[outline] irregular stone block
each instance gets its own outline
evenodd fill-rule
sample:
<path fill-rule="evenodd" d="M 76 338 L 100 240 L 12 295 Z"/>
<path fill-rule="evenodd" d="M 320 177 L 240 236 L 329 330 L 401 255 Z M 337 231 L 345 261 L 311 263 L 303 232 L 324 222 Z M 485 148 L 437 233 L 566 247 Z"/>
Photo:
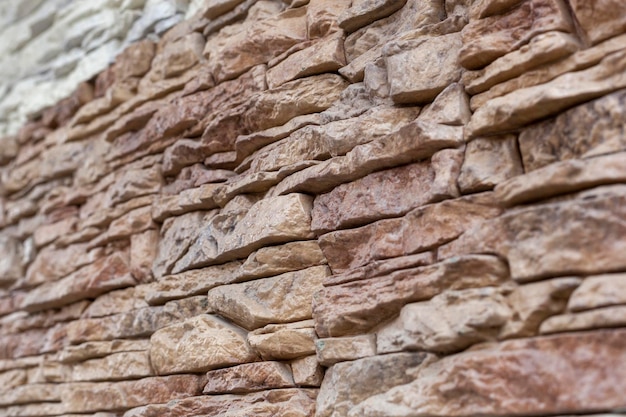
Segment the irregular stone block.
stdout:
<path fill-rule="evenodd" d="M 500 183 L 523 174 L 523 169 L 517 143 L 517 139 L 515 135 L 508 134 L 495 137 L 477 138 L 468 143 L 465 150 L 465 155 L 458 181 L 459 188 L 462 193 L 467 193 L 491 190 Z"/>
<path fill-rule="evenodd" d="M 205 381 L 203 376 L 191 375 L 173 375 L 162 377 L 153 377 L 132 381 L 92 383 L 76 383 L 65 385 L 61 398 L 66 412 L 72 413 L 91 412 L 106 410 L 122 410 L 154 403 L 163 403 L 176 399 L 181 399 L 199 394 Z"/>
<path fill-rule="evenodd" d="M 293 377 L 291 371 L 287 365 L 279 362 L 257 362 L 253 363 L 239 365 L 225 369 L 214 370 L 207 373 L 207 378 L 208 382 L 203 391 L 204 394 L 219 394 L 228 393 L 239 394 L 272 389 L 289 388 L 294 387 Z"/>
<path fill-rule="evenodd" d="M 334 72 L 346 64 L 343 46 L 343 36 L 333 35 L 320 40 L 306 48 L 293 53 L 267 71 L 267 84 L 270 89 L 275 88 L 289 81 L 299 78 L 330 72 Z"/>
<path fill-rule="evenodd" d="M 315 342 L 316 336 L 312 319 L 304 321 L 286 324 L 271 324 L 248 333 L 248 341 L 255 351 L 265 360 L 269 360 L 274 359 L 278 360 L 293 359 L 309 355 L 315 352 Z"/>
<path fill-rule="evenodd" d="M 376 334 L 363 335 L 347 337 L 330 338 L 320 339 L 315 342 L 316 352 L 316 356 L 320 364 L 326 366 L 331 366 L 339 362 L 350 361 L 376 355 Z"/>
<path fill-rule="evenodd" d="M 455 150 L 442 150 L 433 155 L 430 161 L 416 163 L 397 168 L 376 172 L 350 183 L 337 186 L 331 192 L 317 196 L 314 202 L 312 213 L 312 230 L 317 233 L 357 226 L 378 219 L 403 215 L 411 209 L 426 204 L 458 196 L 456 182 L 462 158 L 462 152 Z"/>
<path fill-rule="evenodd" d="M 161 222 L 172 216 L 178 216 L 193 211 L 214 209 L 218 207 L 215 196 L 220 186 L 219 184 L 206 184 L 199 187 L 184 190 L 174 195 L 161 195 L 155 198 L 152 207 L 152 218 L 157 221 Z"/>
<path fill-rule="evenodd" d="M 523 0 L 479 0 L 472 2 L 469 12 L 472 19 L 480 19 L 494 15 L 501 14 L 511 9 L 511 7 L 516 5 Z"/>
<path fill-rule="evenodd" d="M 9 285 L 23 277 L 22 254 L 23 250 L 22 243 L 17 239 L 10 236 L 4 236 L 0 236 L 0 251 L 3 255 L 0 259 L 0 285 L 4 286 Z"/>
<path fill-rule="evenodd" d="M 340 30 L 337 19 L 340 14 L 351 6 L 352 0 L 309 0 L 307 7 L 307 16 L 308 38 L 313 39 L 320 38 Z"/>
<path fill-rule="evenodd" d="M 302 194 L 291 194 L 261 200 L 244 212 L 240 212 L 220 214 L 211 219 L 206 226 L 197 231 L 194 235 L 195 241 L 191 243 L 185 255 L 178 260 L 171 271 L 175 273 L 217 262 L 247 256 L 255 250 L 266 245 L 301 239 L 311 238 L 310 225 L 310 213 L 312 202 L 310 197 Z M 193 225 L 197 230 L 197 223 Z"/>
<path fill-rule="evenodd" d="M 614 110 L 622 107 L 626 101 L 626 90 L 621 90 L 563 112 L 553 119 L 547 120 L 523 129 L 519 136 L 519 145 L 526 173 L 559 161 L 571 159 L 581 159 L 626 150 L 626 141 L 623 134 L 623 127 L 626 120 L 623 114 Z"/>
<path fill-rule="evenodd" d="M 390 95 L 395 103 L 423 103 L 431 101 L 449 85 L 459 80 L 461 76 L 461 69 L 459 65 L 459 53 L 462 45 L 460 33 L 454 33 L 423 40 L 417 45 L 407 44 L 410 46 L 403 46 L 397 50 L 388 46 L 385 56 L 385 62 L 387 70 L 390 88 Z"/>
<path fill-rule="evenodd" d="M 541 325 L 539 329 L 540 334 L 546 334 L 586 330 L 590 330 L 608 327 L 623 327 L 626 323 L 626 306 L 610 306 L 581 312 L 558 315 L 546 319 Z"/>
<path fill-rule="evenodd" d="M 575 312 L 614 305 L 626 304 L 626 274 L 619 274 L 610 274 L 587 277 L 583 280 L 581 285 L 572 293 L 567 306 L 568 310 Z"/>
<path fill-rule="evenodd" d="M 154 404 L 129 410 L 122 416 L 127 417 L 184 417 L 190 414 L 201 415 L 230 415 L 267 417 L 280 416 L 307 417 L 315 414 L 315 398 L 318 391 L 309 389 L 277 389 L 242 395 L 207 395 L 182 399 L 162 404 Z"/>
<path fill-rule="evenodd" d="M 63 363 L 72 363 L 85 361 L 89 359 L 106 357 L 106 356 L 120 352 L 136 352 L 147 351 L 149 348 L 149 340 L 114 340 L 110 341 L 89 342 L 73 346 L 66 346 L 59 354 L 59 361 Z"/>
<path fill-rule="evenodd" d="M 601 185 L 615 183 L 622 183 L 626 181 L 626 168 L 623 163 L 626 153 L 620 153 L 605 155 L 583 160 L 567 160 L 554 163 L 521 176 L 513 178 L 498 185 L 495 192 L 497 198 L 504 204 L 510 206 L 572 192 Z"/>
<path fill-rule="evenodd" d="M 124 380 L 147 377 L 154 375 L 151 365 L 149 353 L 146 351 L 140 351 L 136 352 L 123 352 L 111 354 L 100 359 L 93 359 L 72 365 L 72 381 L 105 381 Z"/>
<path fill-rule="evenodd" d="M 360 228 L 331 232 L 321 236 L 318 241 L 333 273 L 342 273 L 377 260 L 396 257 L 432 249 L 457 237 L 485 220 L 498 216 L 502 211 L 497 205 L 492 193 L 483 193 L 423 206 L 409 212 L 404 217 L 380 220 Z"/>
<path fill-rule="evenodd" d="M 59 402 L 61 398 L 61 394 L 62 386 L 55 384 L 29 384 L 16 387 L 10 390 L 3 392 L 0 396 L 0 406 L 34 403 L 39 402 Z"/>
<path fill-rule="evenodd" d="M 324 372 L 319 364 L 315 355 L 314 355 L 294 360 L 289 363 L 291 367 L 295 384 L 302 387 L 319 387 L 323 380 Z"/>
<path fill-rule="evenodd" d="M 106 258 L 102 258 L 94 263 L 84 267 L 60 280 L 43 284 L 33 289 L 27 294 L 22 302 L 22 308 L 28 311 L 33 312 L 51 308 L 55 308 L 88 298 L 93 298 L 99 295 L 115 289 L 131 286 L 137 283 L 130 273 L 126 259 L 122 254 L 116 253 Z"/>
<path fill-rule="evenodd" d="M 352 417 L 435 415 L 466 416 L 481 414 L 505 415 L 515 413 L 532 414 L 536 413 L 565 414 L 573 410 L 589 412 L 600 409 L 613 409 L 625 407 L 621 384 L 626 375 L 625 334 L 624 330 L 610 330 L 526 339 L 505 342 L 487 349 L 459 354 L 445 358 L 418 371 L 413 382 L 390 389 L 386 393 L 371 397 L 350 410 L 346 415 Z M 441 388 L 444 381 L 456 381 L 451 385 Z"/>
<path fill-rule="evenodd" d="M 158 330 L 151 336 L 150 359 L 156 373 L 160 375 L 187 372 L 201 372 L 213 369 L 254 361 L 256 357 L 246 341 L 246 333 L 242 330 L 213 315 L 204 314 L 188 319 L 181 323 L 172 325 Z"/>
<path fill-rule="evenodd" d="M 407 350 L 442 352 L 448 353 L 462 350 L 474 344 L 495 338 L 501 328 L 513 315 L 501 290 L 493 287 L 444 292 L 428 301 L 404 305 L 398 318 L 380 328 L 376 334 L 377 353 L 386 353 Z"/>
<path fill-rule="evenodd" d="M 336 417 L 345 416 L 350 409 L 368 398 L 386 391 L 395 386 L 409 383 L 413 378 L 412 376 L 417 369 L 433 361 L 435 357 L 431 354 L 421 353 L 405 353 L 377 356 L 336 364 L 327 371 L 318 396 L 317 417 Z M 376 381 L 376 383 L 363 383 L 366 381 Z"/>
<path fill-rule="evenodd" d="M 572 106 L 620 89 L 626 87 L 626 52 L 622 51 L 605 57 L 599 64 L 587 69 L 562 75 L 547 83 L 520 89 L 501 97 L 494 98 L 475 111 L 466 129 L 467 137 L 472 138 L 480 135 L 493 134 L 518 128 L 548 116 L 555 114 Z"/>
<path fill-rule="evenodd" d="M 582 274 L 594 274 L 622 269 L 626 266 L 622 251 L 626 250 L 622 237 L 626 231 L 623 220 L 624 201 L 626 194 L 624 186 L 614 186 L 600 187 L 589 191 L 572 200 L 533 206 L 512 211 L 494 219 L 488 220 L 469 230 L 458 239 L 439 249 L 438 256 L 442 259 L 466 253 L 495 253 L 507 259 L 510 265 L 512 278 L 518 281 L 528 281 L 546 277 Z M 580 242 L 589 242 L 581 246 Z"/>
<path fill-rule="evenodd" d="M 304 270 L 287 273 L 275 277 L 238 284 L 225 285 L 211 289 L 208 294 L 209 304 L 213 310 L 247 329 L 252 330 L 270 323 L 284 323 L 312 318 L 310 300 L 314 292 L 320 288 L 324 278 L 331 274 L 327 266 L 316 266 Z M 284 300 L 289 300 L 288 304 Z"/>
<path fill-rule="evenodd" d="M 618 0 L 604 0 L 600 1 L 578 0 L 574 0 L 570 3 L 577 20 L 591 42 L 595 44 L 610 37 L 619 35 L 626 31 L 626 11 L 625 4 Z"/>
<path fill-rule="evenodd" d="M 317 334 L 321 337 L 335 337 L 362 333 L 398 314 L 405 304 L 429 299 L 446 290 L 457 290 L 498 285 L 508 279 L 508 269 L 504 262 L 495 257 L 484 255 L 476 255 L 453 258 L 447 261 L 427 266 L 397 271 L 381 277 L 326 287 L 317 292 L 313 298 L 313 314 Z"/>
<path fill-rule="evenodd" d="M 34 260 L 29 266 L 22 284 L 29 287 L 35 285 L 41 284 L 47 281 L 54 281 L 75 271 L 81 267 L 94 262 L 104 255 L 102 248 L 95 248 L 88 251 L 88 244 L 77 244 L 59 248 L 52 246 L 47 246 L 41 249 L 37 254 Z M 12 264 L 14 268 L 19 267 L 20 263 L 16 261 Z M 3 253 L 8 254 L 11 252 L 5 249 Z M 60 258 L 64 262 L 57 262 Z M 7 276 L 7 273 L 0 275 Z"/>
<path fill-rule="evenodd" d="M 463 42 L 459 57 L 459 63 L 468 69 L 478 69 L 488 64 L 507 53 L 516 50 L 535 36 L 548 31 L 560 31 L 569 33 L 573 32 L 573 27 L 566 7 L 561 0 L 527 0 L 504 15 L 493 16 L 471 22 L 462 30 Z"/>
<path fill-rule="evenodd" d="M 406 4 L 406 0 L 378 0 L 374 1 L 360 0 L 352 1 L 351 7 L 343 12 L 338 18 L 338 25 L 347 32 L 352 32 L 377 20 L 391 15 Z"/>

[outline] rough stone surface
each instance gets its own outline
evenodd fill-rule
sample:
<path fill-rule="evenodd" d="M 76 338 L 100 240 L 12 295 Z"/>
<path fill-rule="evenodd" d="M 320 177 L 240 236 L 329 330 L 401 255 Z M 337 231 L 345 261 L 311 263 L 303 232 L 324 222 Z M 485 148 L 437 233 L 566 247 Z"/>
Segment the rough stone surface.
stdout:
<path fill-rule="evenodd" d="M 349 361 L 366 357 L 373 356 L 377 353 L 376 348 L 376 335 L 372 334 L 363 335 L 348 337 L 320 339 L 316 341 L 316 355 L 320 364 L 326 366 L 330 366 L 338 362 Z"/>
<path fill-rule="evenodd" d="M 626 293 L 623 288 L 626 284 L 626 276 L 623 274 L 607 274 L 588 277 L 583 281 L 579 288 L 574 291 L 567 305 L 569 311 L 582 311 L 590 309 L 614 305 L 626 304 Z"/>
<path fill-rule="evenodd" d="M 279 362 L 256 362 L 208 372 L 207 377 L 208 382 L 203 391 L 204 394 L 215 394 L 230 393 L 237 394 L 272 389 L 289 388 L 294 386 L 293 377 L 288 366 Z"/>

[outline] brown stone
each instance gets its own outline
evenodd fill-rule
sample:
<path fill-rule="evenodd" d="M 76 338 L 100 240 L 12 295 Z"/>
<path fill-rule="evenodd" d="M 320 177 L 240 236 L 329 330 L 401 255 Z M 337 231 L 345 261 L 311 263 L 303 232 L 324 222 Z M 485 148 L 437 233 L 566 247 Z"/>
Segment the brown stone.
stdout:
<path fill-rule="evenodd" d="M 397 168 L 376 172 L 350 183 L 339 185 L 330 192 L 316 197 L 312 212 L 312 231 L 319 233 L 349 227 L 359 226 L 372 220 L 403 215 L 413 208 L 423 205 L 458 196 L 456 182 L 463 153 L 456 150 L 442 150 L 433 155 L 431 161 L 416 163 Z"/>
<path fill-rule="evenodd" d="M 346 337 L 326 338 L 317 340 L 315 344 L 316 348 L 316 356 L 320 364 L 326 366 L 331 366 L 335 363 L 359 359 L 376 355 L 376 334 L 368 334 L 366 335 L 350 336 Z"/>
<path fill-rule="evenodd" d="M 219 207 L 215 200 L 215 196 L 221 185 L 217 184 L 205 184 L 198 187 L 184 190 L 176 195 L 161 195 L 155 198 L 152 207 L 152 218 L 157 221 L 161 222 L 170 217 L 182 215 L 192 211 L 204 210 L 208 210 Z"/>
<path fill-rule="evenodd" d="M 269 360 L 274 359 L 278 360 L 293 359 L 309 355 L 315 352 L 315 342 L 316 336 L 312 320 L 304 320 L 306 321 L 284 324 L 271 324 L 248 333 L 248 341 L 254 350 L 265 360 Z"/>
<path fill-rule="evenodd" d="M 102 258 L 94 263 L 84 267 L 60 280 L 43 284 L 28 293 L 22 303 L 22 308 L 32 312 L 50 308 L 60 307 L 82 299 L 91 298 L 115 289 L 134 285 L 136 282 L 130 273 L 125 257 L 118 252 L 106 258 Z"/>
<path fill-rule="evenodd" d="M 267 83 L 269 88 L 275 88 L 287 82 L 298 78 L 330 72 L 334 72 L 346 64 L 343 48 L 343 37 L 338 35 L 333 35 L 320 40 L 309 47 L 293 53 L 267 71 Z"/>
<path fill-rule="evenodd" d="M 622 34 L 626 29 L 626 20 L 625 16 L 626 10 L 624 3 L 618 0 L 604 0 L 600 1 L 580 0 L 573 0 L 571 4 L 574 14 L 581 27 L 586 33 L 589 40 L 594 44 L 611 37 Z"/>
<path fill-rule="evenodd" d="M 587 69 L 562 75 L 544 84 L 524 88 L 490 100 L 474 112 L 471 120 L 466 129 L 466 135 L 471 138 L 479 135 L 492 134 L 519 128 L 527 124 L 555 114 L 575 105 L 598 97 L 619 89 L 626 87 L 626 52 L 622 51 L 607 56 L 597 65 Z"/>
<path fill-rule="evenodd" d="M 456 258 L 428 266 L 396 271 L 384 276 L 360 281 L 356 281 L 324 288 L 316 293 L 313 299 L 313 314 L 317 334 L 321 337 L 332 337 L 362 333 L 398 314 L 405 304 L 429 299 L 445 290 L 455 290 L 496 285 L 508 279 L 508 270 L 505 264 L 497 258 L 485 255 L 475 255 Z"/>
<path fill-rule="evenodd" d="M 340 30 L 338 23 L 337 18 L 341 13 L 349 8 L 352 2 L 351 0 L 309 0 L 307 7 L 307 16 L 308 38 L 313 39 L 320 38 Z"/>
<path fill-rule="evenodd" d="M 83 361 L 95 358 L 102 358 L 115 353 L 124 352 L 136 352 L 147 351 L 149 348 L 149 340 L 114 340 L 112 341 L 107 341 L 89 342 L 78 345 L 70 346 L 66 346 L 59 354 L 58 359 L 60 362 L 69 364 Z"/>
<path fill-rule="evenodd" d="M 311 306 L 309 301 L 315 291 L 319 289 L 324 278 L 330 274 L 328 267 L 324 266 L 316 266 L 304 270 L 286 273 L 275 277 L 238 284 L 225 285 L 211 289 L 208 294 L 209 304 L 213 310 L 245 328 L 252 330 L 270 323 L 284 323 L 311 318 Z M 289 300 L 288 304 L 284 300 Z"/>
<path fill-rule="evenodd" d="M 389 16 L 405 5 L 406 0 L 378 0 L 374 1 L 356 0 L 352 2 L 351 7 L 342 13 L 338 18 L 339 26 L 347 32 L 352 32 L 377 20 Z"/>
<path fill-rule="evenodd" d="M 194 233 L 195 242 L 191 243 L 185 255 L 178 260 L 171 272 L 175 273 L 217 262 L 219 260 L 230 260 L 236 258 L 246 257 L 255 250 L 263 246 L 310 238 L 310 213 L 312 202 L 310 197 L 302 194 L 290 194 L 261 200 L 245 211 L 219 214 L 210 220 L 207 225 Z M 189 227 L 199 228 L 197 224 L 189 224 Z"/>
<path fill-rule="evenodd" d="M 572 293 L 567 306 L 568 310 L 575 312 L 614 305 L 626 304 L 626 274 L 620 273 L 616 274 L 609 274 L 587 277 L 583 280 L 581 285 Z"/>
<path fill-rule="evenodd" d="M 515 6 L 523 0 L 478 0 L 471 3 L 469 13 L 470 11 L 470 17 L 475 20 L 480 19 L 494 15 L 502 14 L 507 11 L 511 9 L 511 7 Z"/>
<path fill-rule="evenodd" d="M 122 352 L 109 355 L 103 358 L 93 359 L 78 363 L 72 366 L 72 381 L 107 381 L 124 380 L 147 377 L 154 375 L 152 369 L 149 355 L 147 351 L 139 351 L 137 352 Z"/>
<path fill-rule="evenodd" d="M 415 372 L 435 359 L 432 354 L 421 353 L 403 353 L 370 357 L 358 360 L 336 364 L 327 371 L 318 396 L 317 417 L 335 417 L 346 416 L 348 411 L 358 404 L 370 397 L 384 392 L 395 386 L 409 383 L 413 378 Z M 376 381 L 376 383 L 364 383 L 364 381 Z"/>
<path fill-rule="evenodd" d="M 144 295 L 148 292 L 148 288 L 144 285 L 137 286 L 113 291 L 101 295 L 94 300 L 85 311 L 82 316 L 84 318 L 92 318 L 108 316 L 114 314 L 128 312 L 137 309 L 147 307 L 147 304 L 144 299 Z"/>
<path fill-rule="evenodd" d="M 239 394 L 272 389 L 289 388 L 294 387 L 293 377 L 291 371 L 287 365 L 279 362 L 256 362 L 208 372 L 207 377 L 208 382 L 203 391 L 204 394 L 219 394 L 228 393 Z"/>
<path fill-rule="evenodd" d="M 160 375 L 187 372 L 200 372 L 253 361 L 257 358 L 246 341 L 246 335 L 244 331 L 216 316 L 204 314 L 186 320 L 181 323 L 172 325 L 158 330 L 151 336 L 150 359 L 156 373 Z"/>
<path fill-rule="evenodd" d="M 514 413 L 532 414 L 536 413 L 565 414 L 572 410 L 593 412 L 600 409 L 616 409 L 625 406 L 620 384 L 626 374 L 624 352 L 624 330 L 613 330 L 561 335 L 505 342 L 480 351 L 471 351 L 443 359 L 418 371 L 413 382 L 391 389 L 385 393 L 371 397 L 350 410 L 346 415 L 352 417 L 435 415 L 464 416 L 479 414 L 486 415 L 502 415 Z M 443 381 L 455 381 L 446 386 Z"/>
<path fill-rule="evenodd" d="M 463 193 L 467 193 L 491 190 L 497 185 L 524 173 L 518 147 L 516 135 L 507 134 L 495 137 L 476 138 L 467 144 L 463 163 L 458 180 L 459 189 Z"/>
<path fill-rule="evenodd" d="M 457 237 L 467 230 L 481 224 L 485 220 L 498 216 L 502 211 L 497 205 L 491 193 L 483 193 L 423 206 L 409 212 L 404 217 L 380 220 L 360 228 L 331 232 L 319 237 L 319 244 L 327 259 L 333 273 L 342 273 L 377 260 L 396 257 L 430 250 Z"/>
<path fill-rule="evenodd" d="M 31 286 L 41 284 L 47 281 L 51 281 L 56 280 L 73 272 L 85 265 L 92 263 L 103 256 L 103 250 L 99 248 L 88 250 L 86 243 L 66 246 L 62 248 L 57 248 L 53 246 L 46 246 L 39 251 L 34 261 L 30 264 L 23 282 L 25 286 Z M 17 261 L 14 267 L 20 266 Z M 64 262 L 58 262 L 61 258 Z"/>
<path fill-rule="evenodd" d="M 459 65 L 459 51 L 462 45 L 460 33 L 454 33 L 423 40 L 416 45 L 410 42 L 401 46 L 386 46 L 385 60 L 390 86 L 390 95 L 395 103 L 422 103 L 431 101 L 449 85 L 459 80 L 461 76 L 461 69 Z"/>
<path fill-rule="evenodd" d="M 583 160 L 566 160 L 552 164 L 499 184 L 496 188 L 496 196 L 504 205 L 514 205 L 568 193 L 605 184 L 622 183 L 626 181 L 626 169 L 623 163 L 625 153 L 620 153 L 605 155 Z"/>
<path fill-rule="evenodd" d="M 163 403 L 175 399 L 181 399 L 199 394 L 204 384 L 204 377 L 195 375 L 174 375 L 162 377 L 153 377 L 132 381 L 92 383 L 75 383 L 66 385 L 61 397 L 65 407 L 66 412 L 75 413 L 108 410 L 122 410 L 154 403 Z"/>
<path fill-rule="evenodd" d="M 575 107 L 560 114 L 555 118 L 533 125 L 522 130 L 519 137 L 519 145 L 526 172 L 532 171 L 552 163 L 564 160 L 584 158 L 626 150 L 626 142 L 624 138 L 624 117 L 622 113 L 614 110 L 621 108 L 626 100 L 626 90 L 621 90 L 590 102 Z"/>
<path fill-rule="evenodd" d="M 514 210 L 495 219 L 488 220 L 468 231 L 457 240 L 439 249 L 438 256 L 442 259 L 467 253 L 495 253 L 507 259 L 510 265 L 512 278 L 518 281 L 527 281 L 545 277 L 610 272 L 624 268 L 624 259 L 622 255 L 624 226 L 621 221 L 622 215 L 622 205 L 626 191 L 622 185 L 601 187 L 582 193 L 578 198 Z M 581 246 L 579 242 L 588 242 Z"/>
<path fill-rule="evenodd" d="M 322 368 L 319 364 L 315 355 L 297 359 L 290 362 L 290 366 L 292 370 L 294 381 L 297 386 L 304 387 L 320 387 L 324 376 L 324 372 Z"/>
<path fill-rule="evenodd" d="M 197 63 L 201 57 L 205 44 L 205 40 L 201 33 L 193 32 L 175 41 L 166 44 L 163 51 L 156 56 L 152 63 L 152 70 L 162 78 L 167 78 L 179 75 L 186 70 Z"/>
<path fill-rule="evenodd" d="M 460 52 L 459 61 L 466 69 L 478 69 L 488 64 L 507 53 L 517 49 L 535 36 L 547 31 L 555 31 L 572 32 L 572 25 L 565 5 L 559 0 L 526 0 L 510 11 L 503 15 L 489 17 L 471 22 L 462 30 L 463 46 Z"/>
<path fill-rule="evenodd" d="M 316 390 L 298 389 L 277 389 L 242 395 L 208 395 L 171 401 L 166 404 L 155 404 L 133 409 L 126 412 L 122 417 L 182 417 L 191 415 L 219 415 L 273 417 L 309 417 L 315 413 L 315 404 Z"/>

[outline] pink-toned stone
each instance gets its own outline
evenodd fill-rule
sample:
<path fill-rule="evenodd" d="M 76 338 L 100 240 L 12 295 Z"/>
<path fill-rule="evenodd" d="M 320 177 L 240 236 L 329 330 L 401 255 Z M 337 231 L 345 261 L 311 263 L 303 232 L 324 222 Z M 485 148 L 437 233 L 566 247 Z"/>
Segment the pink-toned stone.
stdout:
<path fill-rule="evenodd" d="M 297 359 L 290 362 L 290 366 L 292 370 L 294 381 L 297 386 L 304 387 L 319 387 L 323 381 L 324 373 L 322 368 L 319 364 L 315 355 Z"/>
<path fill-rule="evenodd" d="M 388 16 L 395 12 L 406 4 L 406 0 L 378 0 L 374 1 L 360 0 L 353 0 L 351 7 L 342 13 L 338 18 L 339 26 L 347 32 L 352 32 L 377 20 Z"/>
<path fill-rule="evenodd" d="M 396 315 L 406 303 L 429 299 L 447 289 L 458 290 L 469 288 L 497 285 L 508 279 L 508 268 L 502 261 L 495 257 L 484 255 L 457 257 L 444 262 L 422 267 L 396 271 L 384 276 L 360 281 L 356 281 L 324 288 L 317 292 L 313 298 L 313 314 L 317 334 L 321 337 L 334 337 L 361 333 Z"/>
<path fill-rule="evenodd" d="M 497 216 L 502 212 L 491 193 L 482 193 L 422 206 L 407 213 L 404 217 L 380 220 L 360 228 L 331 232 L 319 237 L 319 243 L 334 273 L 342 273 L 377 260 L 396 257 L 430 250 L 451 240 L 486 220 Z"/>
<path fill-rule="evenodd" d="M 304 320 L 306 321 L 284 324 L 270 324 L 262 328 L 252 331 L 248 333 L 248 341 L 254 350 L 265 360 L 285 360 L 293 359 L 309 355 L 315 352 L 315 342 L 316 336 L 312 320 Z"/>
<path fill-rule="evenodd" d="M 350 361 L 376 355 L 376 334 L 368 334 L 366 335 L 350 336 L 346 337 L 326 338 L 317 340 L 315 344 L 316 348 L 316 356 L 320 364 L 324 366 L 331 366 L 339 362 Z"/>
<path fill-rule="evenodd" d="M 208 382 L 203 391 L 204 394 L 221 394 L 228 393 L 239 394 L 272 389 L 289 388 L 294 387 L 294 383 L 290 368 L 285 364 L 278 362 L 256 362 L 208 372 L 207 377 Z"/>
<path fill-rule="evenodd" d="M 339 15 L 350 7 L 352 0 L 309 0 L 307 7 L 307 16 L 308 38 L 313 39 L 320 38 L 340 30 L 337 19 Z"/>
<path fill-rule="evenodd" d="M 151 364 L 149 355 L 147 351 L 139 351 L 137 352 L 124 352 L 116 353 L 103 357 L 105 358 L 92 359 L 72 365 L 72 381 L 105 381 L 126 380 L 146 377 L 154 375 Z"/>
<path fill-rule="evenodd" d="M 603 0 L 599 1 L 587 0 L 572 0 L 570 3 L 577 20 L 591 42 L 595 44 L 610 37 L 622 34 L 626 31 L 626 5 L 622 2 L 618 0 Z"/>

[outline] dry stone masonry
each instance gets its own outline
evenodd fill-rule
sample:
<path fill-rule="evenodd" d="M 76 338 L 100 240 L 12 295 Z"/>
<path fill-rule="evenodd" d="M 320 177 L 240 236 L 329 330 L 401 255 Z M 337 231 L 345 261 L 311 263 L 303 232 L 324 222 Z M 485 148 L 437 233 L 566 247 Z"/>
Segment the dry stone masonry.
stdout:
<path fill-rule="evenodd" d="M 3 2 L 0 168 L 0 417 L 425 417 L 626 415 L 626 2 L 620 0 L 112 0 Z"/>

